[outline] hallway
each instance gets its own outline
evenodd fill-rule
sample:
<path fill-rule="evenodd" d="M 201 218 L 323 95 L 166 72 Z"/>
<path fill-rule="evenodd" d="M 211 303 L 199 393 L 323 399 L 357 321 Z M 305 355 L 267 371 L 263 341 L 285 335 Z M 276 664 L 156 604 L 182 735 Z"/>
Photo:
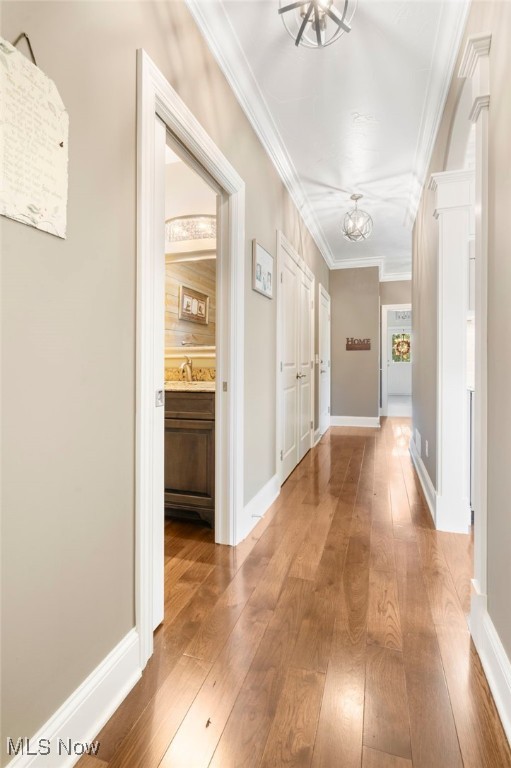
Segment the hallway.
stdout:
<path fill-rule="evenodd" d="M 228 768 L 302 766 L 330 768 L 511 768 L 511 755 L 465 621 L 470 602 L 471 546 L 469 536 L 435 533 L 408 454 L 410 427 L 407 419 L 384 419 L 382 429 L 331 428 L 285 483 L 280 496 L 247 540 L 234 549 L 214 545 L 207 529 L 169 522 L 166 529 L 166 619 L 155 635 L 155 652 L 138 684 L 99 735 L 99 756 L 81 758 L 80 768 Z"/>

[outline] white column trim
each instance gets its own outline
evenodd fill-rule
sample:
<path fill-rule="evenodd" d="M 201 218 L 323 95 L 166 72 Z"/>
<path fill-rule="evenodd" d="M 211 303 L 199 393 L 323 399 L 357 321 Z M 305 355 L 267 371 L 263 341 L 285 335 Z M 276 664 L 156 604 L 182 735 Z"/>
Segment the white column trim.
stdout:
<path fill-rule="evenodd" d="M 475 480 L 474 497 L 474 584 L 481 599 L 486 600 L 487 588 L 487 377 L 488 255 L 488 141 L 488 130 L 490 95 L 490 67 L 491 33 L 487 32 L 468 37 L 462 58 L 458 77 L 470 80 L 472 100 L 470 119 L 476 127 L 475 210 L 475 282 L 476 286 L 475 307 L 475 361 L 475 425 L 474 476 Z M 475 610 L 474 625 L 481 612 Z M 474 638 L 477 646 L 476 632 Z"/>
<path fill-rule="evenodd" d="M 469 484 L 469 451 L 460 450 L 460 446 L 468 446 L 468 394 L 466 386 L 466 320 L 468 308 L 468 286 L 469 242 L 474 204 L 474 171 L 450 171 L 433 174 L 429 187 L 435 192 L 435 216 L 439 221 L 438 278 L 437 382 L 437 491 L 435 515 L 436 527 L 440 530 L 467 533 L 470 526 Z"/>

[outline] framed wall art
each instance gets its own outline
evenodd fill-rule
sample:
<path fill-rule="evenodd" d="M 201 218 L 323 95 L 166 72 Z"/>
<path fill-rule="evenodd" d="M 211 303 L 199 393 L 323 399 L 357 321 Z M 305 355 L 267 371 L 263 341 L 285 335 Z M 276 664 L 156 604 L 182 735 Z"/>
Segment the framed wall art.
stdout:
<path fill-rule="evenodd" d="M 180 284 L 179 288 L 178 307 L 178 316 L 180 320 L 185 320 L 198 323 L 204 325 L 208 325 L 209 319 L 209 296 L 186 286 Z"/>
<path fill-rule="evenodd" d="M 273 256 L 254 240 L 252 241 L 253 251 L 253 275 L 252 288 L 269 299 L 273 299 L 274 267 L 274 261 Z"/>

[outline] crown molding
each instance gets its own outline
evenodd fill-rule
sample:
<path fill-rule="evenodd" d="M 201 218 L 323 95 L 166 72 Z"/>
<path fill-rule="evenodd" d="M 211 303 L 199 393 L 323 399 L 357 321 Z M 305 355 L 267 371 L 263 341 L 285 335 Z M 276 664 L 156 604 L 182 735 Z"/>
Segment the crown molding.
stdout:
<path fill-rule="evenodd" d="M 489 56 L 492 36 L 490 32 L 470 36 L 467 41 L 459 69 L 458 77 L 463 78 L 472 78 L 475 72 L 480 58 Z"/>
<path fill-rule="evenodd" d="M 382 258 L 352 258 L 348 259 L 343 259 L 340 261 L 335 261 L 330 268 L 333 270 L 374 267 L 378 267 L 380 273 L 382 272 L 384 263 Z"/>
<path fill-rule="evenodd" d="M 202 3 L 197 0 L 184 0 L 208 47 L 219 66 L 244 112 L 287 189 L 299 213 L 329 268 L 334 268 L 334 257 L 321 226 L 309 201 L 299 177 L 260 89 L 221 1 Z M 225 27 L 229 28 L 230 34 L 225 34 Z"/>
<path fill-rule="evenodd" d="M 473 106 L 469 115 L 469 120 L 474 123 L 476 123 L 482 110 L 485 109 L 489 109 L 490 101 L 490 94 L 484 94 L 486 95 L 477 96 L 474 100 Z"/>
<path fill-rule="evenodd" d="M 399 272 L 401 273 L 386 273 L 380 277 L 380 282 L 391 282 L 408 281 L 412 281 L 412 272 L 405 273 Z"/>
<path fill-rule="evenodd" d="M 453 75 L 470 5 L 470 0 L 460 0 L 460 2 L 447 2 L 443 4 L 439 20 L 432 61 L 447 61 L 448 65 L 439 72 L 432 66 L 425 99 L 413 170 L 413 179 L 406 221 L 407 226 L 412 227 L 415 220 L 436 139 Z"/>
<path fill-rule="evenodd" d="M 441 186 L 447 184 L 458 184 L 473 183 L 475 179 L 475 172 L 472 168 L 468 170 L 463 170 L 443 171 L 432 174 L 428 186 L 432 191 L 436 191 Z"/>

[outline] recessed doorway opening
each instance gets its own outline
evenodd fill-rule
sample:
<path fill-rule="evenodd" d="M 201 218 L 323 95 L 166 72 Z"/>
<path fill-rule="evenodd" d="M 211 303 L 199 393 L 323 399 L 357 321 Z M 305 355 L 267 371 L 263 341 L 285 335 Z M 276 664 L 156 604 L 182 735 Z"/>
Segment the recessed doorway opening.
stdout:
<path fill-rule="evenodd" d="M 381 410 L 383 416 L 396 417 L 412 417 L 412 359 L 413 351 L 412 328 L 412 311 L 411 304 L 382 305 L 381 312 Z"/>

